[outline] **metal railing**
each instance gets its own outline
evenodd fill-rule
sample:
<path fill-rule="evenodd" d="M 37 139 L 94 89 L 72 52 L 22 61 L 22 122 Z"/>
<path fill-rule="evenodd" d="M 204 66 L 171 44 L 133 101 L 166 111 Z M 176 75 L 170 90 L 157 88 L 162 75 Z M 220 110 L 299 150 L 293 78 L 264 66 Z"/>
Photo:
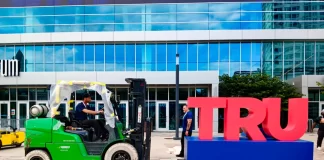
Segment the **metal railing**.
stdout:
<path fill-rule="evenodd" d="M 17 128 L 18 130 L 22 128 L 25 128 L 25 123 L 26 119 L 0 119 L 0 129 L 4 129 L 9 127 L 10 126 L 14 128 Z"/>

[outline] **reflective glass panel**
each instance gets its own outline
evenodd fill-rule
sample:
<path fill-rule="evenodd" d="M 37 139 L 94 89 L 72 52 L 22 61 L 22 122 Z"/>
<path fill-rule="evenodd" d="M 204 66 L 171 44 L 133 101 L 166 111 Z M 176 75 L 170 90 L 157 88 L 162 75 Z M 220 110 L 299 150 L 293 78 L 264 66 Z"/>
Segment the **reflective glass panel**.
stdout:
<path fill-rule="evenodd" d="M 98 71 L 104 71 L 105 69 L 104 65 L 105 55 L 105 46 L 102 44 L 96 44 L 95 47 L 95 68 L 96 66 L 95 70 Z"/>
<path fill-rule="evenodd" d="M 85 69 L 84 65 L 85 63 L 85 58 L 84 45 L 82 44 L 75 44 L 74 47 L 74 53 L 75 67 L 75 71 L 84 71 Z"/>
<path fill-rule="evenodd" d="M 115 71 L 125 71 L 125 45 L 123 44 L 117 44 L 115 45 L 115 49 L 116 63 L 115 61 L 116 65 L 114 66 L 116 66 Z"/>
<path fill-rule="evenodd" d="M 218 67 L 219 63 L 219 44 L 217 43 L 209 43 L 209 70 L 218 70 L 219 66 Z"/>
<path fill-rule="evenodd" d="M 186 43 L 179 43 L 181 44 L 177 44 L 177 52 L 179 55 L 179 70 L 182 71 L 187 71 L 188 63 L 187 65 L 188 55 L 188 44 Z"/>
<path fill-rule="evenodd" d="M 208 50 L 209 52 L 208 47 L 209 47 L 208 43 L 200 43 L 202 44 L 198 44 L 198 70 L 201 71 L 207 71 L 208 69 Z"/>
<path fill-rule="evenodd" d="M 105 44 L 105 70 L 108 71 L 114 71 L 115 54 L 115 50 L 113 49 L 115 49 L 113 44 Z"/>
<path fill-rule="evenodd" d="M 145 70 L 144 66 L 145 68 L 145 44 L 136 44 L 136 70 L 139 71 L 143 71 Z"/>
<path fill-rule="evenodd" d="M 294 42 L 285 42 L 284 45 L 284 75 L 283 75 L 285 80 L 293 78 L 294 74 Z"/>
<path fill-rule="evenodd" d="M 188 71 L 197 71 L 197 64 L 198 66 L 197 62 L 198 54 L 197 55 L 198 49 L 198 45 L 195 43 L 188 43 Z"/>
<path fill-rule="evenodd" d="M 64 60 L 64 54 L 63 56 L 64 46 L 62 45 L 55 45 L 54 48 L 55 48 L 54 51 L 55 67 L 55 71 L 63 71 L 64 65 L 63 66 Z"/>
<path fill-rule="evenodd" d="M 311 42 L 306 42 L 305 45 L 305 74 L 308 75 L 314 75 L 315 73 L 315 57 L 316 53 L 315 52 L 315 43 Z"/>
<path fill-rule="evenodd" d="M 157 59 L 157 71 L 165 71 L 167 70 L 166 65 L 167 67 L 167 49 L 166 51 L 167 44 L 161 43 L 162 44 L 158 43 L 156 47 L 157 47 L 157 55 L 156 53 Z"/>
<path fill-rule="evenodd" d="M 45 59 L 44 54 L 44 46 L 42 45 L 36 45 L 35 48 L 35 71 L 38 72 L 43 72 L 44 70 L 44 64 L 45 60 L 43 59 Z"/>
<path fill-rule="evenodd" d="M 251 57 L 252 59 L 251 54 L 251 43 L 245 42 L 247 43 L 243 43 L 242 41 L 241 46 L 241 63 L 240 65 L 241 71 L 245 72 L 247 71 L 251 71 Z"/>
<path fill-rule="evenodd" d="M 272 75 L 272 71 L 273 65 L 272 60 L 273 62 L 272 58 L 273 60 L 272 56 L 273 57 L 272 43 L 263 43 L 262 46 L 263 57 L 261 58 L 263 58 L 262 71 L 263 69 L 262 73 L 264 73 L 268 75 Z"/>
<path fill-rule="evenodd" d="M 125 45 L 126 49 L 126 71 L 135 71 L 135 44 L 127 44 Z"/>
<path fill-rule="evenodd" d="M 95 69 L 94 62 L 95 64 L 94 57 L 94 49 L 95 49 L 93 44 L 86 44 L 85 47 L 85 71 L 94 71 Z"/>
<path fill-rule="evenodd" d="M 146 44 L 146 71 L 156 71 L 156 44 Z"/>
<path fill-rule="evenodd" d="M 301 75 L 304 75 L 305 68 L 304 67 L 304 60 L 305 54 L 304 56 L 305 47 L 303 42 L 295 42 L 295 68 L 294 66 L 295 70 L 295 77 L 297 77 Z"/>
<path fill-rule="evenodd" d="M 35 70 L 35 54 L 34 54 L 35 52 L 34 51 L 35 49 L 33 45 L 29 45 L 25 47 L 25 59 L 26 67 L 25 71 L 28 72 L 34 72 Z"/>
<path fill-rule="evenodd" d="M 229 43 L 220 43 L 220 54 L 219 52 L 220 56 L 219 69 L 220 76 L 224 74 L 229 74 Z"/>
<path fill-rule="evenodd" d="M 74 71 L 74 64 L 73 66 L 74 60 L 74 46 L 72 45 L 65 45 L 64 48 L 64 71 Z"/>
<path fill-rule="evenodd" d="M 53 45 L 45 45 L 44 48 L 45 65 L 45 70 L 46 72 L 50 72 L 54 71 L 54 49 Z"/>
<path fill-rule="evenodd" d="M 230 56 L 229 54 L 230 60 L 230 76 L 234 75 L 234 73 L 240 73 L 241 66 L 240 62 L 241 56 L 241 44 L 239 43 L 230 43 Z"/>
<path fill-rule="evenodd" d="M 316 44 L 316 74 L 319 75 L 323 75 L 324 73 L 324 42 L 319 42 L 317 43 Z"/>
<path fill-rule="evenodd" d="M 258 71 L 258 73 L 261 69 L 261 58 L 262 52 L 261 48 L 262 48 L 261 46 L 262 44 L 258 42 L 253 43 L 255 42 L 253 42 L 251 46 L 252 48 L 251 52 L 253 53 L 251 53 L 252 57 L 252 71 Z"/>

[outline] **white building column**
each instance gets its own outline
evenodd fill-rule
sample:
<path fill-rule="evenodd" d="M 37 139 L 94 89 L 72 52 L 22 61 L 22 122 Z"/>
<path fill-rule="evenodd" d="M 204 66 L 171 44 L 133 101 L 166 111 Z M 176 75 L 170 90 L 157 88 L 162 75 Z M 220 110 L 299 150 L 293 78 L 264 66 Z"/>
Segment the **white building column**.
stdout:
<path fill-rule="evenodd" d="M 218 109 L 214 109 L 213 114 L 213 131 L 214 133 L 218 133 Z M 212 93 L 211 97 L 218 97 L 219 94 L 218 85 L 219 87 L 218 83 L 213 83 L 211 87 L 211 95 Z"/>

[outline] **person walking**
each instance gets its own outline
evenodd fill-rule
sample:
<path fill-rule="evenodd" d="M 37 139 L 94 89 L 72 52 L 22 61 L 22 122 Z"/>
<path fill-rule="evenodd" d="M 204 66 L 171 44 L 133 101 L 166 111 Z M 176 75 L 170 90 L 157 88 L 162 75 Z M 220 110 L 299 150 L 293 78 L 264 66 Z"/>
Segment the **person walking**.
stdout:
<path fill-rule="evenodd" d="M 191 136 L 192 134 L 192 129 L 193 115 L 192 113 L 187 106 L 188 105 L 184 105 L 183 107 L 183 111 L 185 114 L 183 117 L 182 131 L 181 142 L 181 150 L 179 155 L 176 156 L 178 157 L 184 157 L 184 137 L 187 136 Z"/>
<path fill-rule="evenodd" d="M 315 120 L 312 128 L 313 130 L 318 123 L 319 127 L 317 134 L 318 134 L 317 143 L 317 148 L 318 150 L 322 150 L 322 144 L 324 136 L 324 108 L 321 112 L 321 116 L 319 116 L 319 117 L 315 119 Z"/>

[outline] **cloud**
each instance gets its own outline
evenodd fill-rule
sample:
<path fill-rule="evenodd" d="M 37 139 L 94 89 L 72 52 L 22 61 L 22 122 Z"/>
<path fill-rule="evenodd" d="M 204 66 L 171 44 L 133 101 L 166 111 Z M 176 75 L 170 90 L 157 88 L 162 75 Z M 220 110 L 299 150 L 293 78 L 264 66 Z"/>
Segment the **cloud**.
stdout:
<path fill-rule="evenodd" d="M 231 76 L 237 71 L 255 71 L 261 68 L 260 63 L 261 62 L 229 62 L 227 58 L 227 61 L 225 60 L 218 62 L 213 62 L 209 63 L 209 69 L 212 70 L 219 70 L 219 75 L 228 74 Z"/>

